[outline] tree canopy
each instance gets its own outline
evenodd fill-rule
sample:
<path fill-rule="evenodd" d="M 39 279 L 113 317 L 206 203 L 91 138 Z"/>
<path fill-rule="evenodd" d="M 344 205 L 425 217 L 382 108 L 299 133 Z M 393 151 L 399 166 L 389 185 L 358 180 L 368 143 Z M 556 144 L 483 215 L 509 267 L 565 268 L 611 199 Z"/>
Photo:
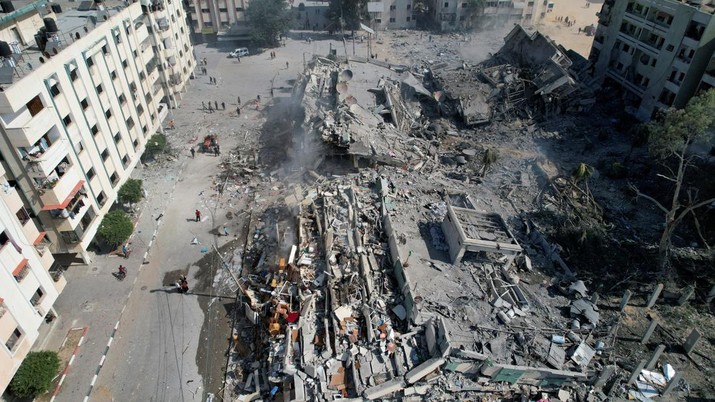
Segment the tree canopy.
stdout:
<path fill-rule="evenodd" d="M 664 228 L 659 244 L 659 265 L 662 271 L 666 271 L 669 266 L 671 240 L 675 230 L 686 217 L 692 215 L 698 232 L 706 247 L 708 246 L 701 232 L 696 210 L 715 201 L 715 198 L 703 200 L 698 199 L 698 189 L 686 184 L 686 171 L 693 166 L 695 155 L 690 152 L 690 148 L 693 143 L 706 139 L 715 121 L 715 88 L 693 96 L 684 109 L 670 109 L 656 121 L 647 125 L 649 136 L 648 142 L 650 154 L 662 163 L 667 173 L 657 175 L 673 184 L 669 202 L 662 202 L 655 198 L 639 191 L 635 186 L 631 186 L 638 196 L 649 200 L 664 213 Z M 685 198 L 683 193 L 687 194 L 687 201 Z"/>
<path fill-rule="evenodd" d="M 251 1 L 246 10 L 248 22 L 252 29 L 252 37 L 256 42 L 270 46 L 276 46 L 279 42 L 279 35 L 286 33 L 289 30 L 292 20 L 288 11 L 288 3 L 284 0 L 262 0 L 260 1 Z"/>
<path fill-rule="evenodd" d="M 23 398 L 32 398 L 49 391 L 53 379 L 58 373 L 60 366 L 60 361 L 56 352 L 49 351 L 29 352 L 12 379 L 9 387 L 12 393 L 17 396 Z"/>
<path fill-rule="evenodd" d="M 143 181 L 138 179 L 128 179 L 122 186 L 118 192 L 118 198 L 121 203 L 125 203 L 134 204 L 140 201 L 143 197 Z"/>
<path fill-rule="evenodd" d="M 116 246 L 126 241 L 132 234 L 134 227 L 129 215 L 123 211 L 119 210 L 114 210 L 105 215 L 98 229 L 98 232 L 101 236 L 109 245 Z"/>
<path fill-rule="evenodd" d="M 345 30 L 355 30 L 359 29 L 360 23 L 368 20 L 367 7 L 367 0 L 331 0 L 328 11 L 328 17 L 333 24 L 334 30 L 344 29 Z"/>

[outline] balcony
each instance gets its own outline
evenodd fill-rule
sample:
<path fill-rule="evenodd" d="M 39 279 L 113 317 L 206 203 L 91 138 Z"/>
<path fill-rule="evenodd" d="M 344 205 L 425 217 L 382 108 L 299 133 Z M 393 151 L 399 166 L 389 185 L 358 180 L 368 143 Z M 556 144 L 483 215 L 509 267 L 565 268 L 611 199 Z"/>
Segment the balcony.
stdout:
<path fill-rule="evenodd" d="M 27 162 L 26 167 L 30 176 L 37 179 L 48 179 L 57 167 L 67 156 L 69 152 L 67 141 L 63 139 L 59 139 L 48 147 L 43 144 L 41 144 L 28 150 L 29 152 L 22 158 Z"/>
<path fill-rule="evenodd" d="M 54 113 L 49 108 L 45 107 L 33 117 L 28 110 L 21 112 L 15 119 L 8 123 L 6 130 L 11 141 L 15 147 L 28 147 L 34 144 L 55 124 L 54 117 Z"/>
<path fill-rule="evenodd" d="M 3 232 L 4 242 L 0 247 L 0 261 L 2 261 L 4 266 L 13 270 L 12 272 L 13 276 L 17 276 L 23 274 L 23 270 L 27 267 L 27 261 L 24 257 L 9 240 Z"/>
<path fill-rule="evenodd" d="M 43 205 L 42 210 L 62 209 L 66 208 L 74 196 L 81 188 L 84 183 L 79 174 L 79 168 L 75 167 L 71 167 L 64 175 L 57 180 L 51 181 L 45 186 L 46 188 L 40 189 L 40 199 Z"/>
<path fill-rule="evenodd" d="M 59 230 L 66 231 L 74 230 L 77 226 L 88 208 L 86 204 L 86 196 L 80 191 L 75 194 L 65 208 L 51 210 L 49 211 L 50 215 L 56 221 L 55 225 Z"/>

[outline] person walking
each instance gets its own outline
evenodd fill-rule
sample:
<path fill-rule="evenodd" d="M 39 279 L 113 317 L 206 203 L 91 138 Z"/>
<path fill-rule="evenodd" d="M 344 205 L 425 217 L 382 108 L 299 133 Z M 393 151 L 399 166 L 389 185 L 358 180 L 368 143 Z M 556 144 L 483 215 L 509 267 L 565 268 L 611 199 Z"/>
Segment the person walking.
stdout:
<path fill-rule="evenodd" d="M 201 220 L 201 213 L 197 208 L 195 211 L 195 220 L 196 222 L 200 222 Z"/>
<path fill-rule="evenodd" d="M 290 62 L 286 61 L 286 69 L 290 68 L 289 67 L 289 63 Z"/>
<path fill-rule="evenodd" d="M 239 107 L 241 104 L 241 100 L 240 96 L 237 96 L 237 103 Z"/>
<path fill-rule="evenodd" d="M 202 101 L 202 110 L 206 110 L 206 106 L 204 101 Z"/>
<path fill-rule="evenodd" d="M 225 224 L 223 227 L 223 235 L 227 237 L 228 235 L 229 237 L 229 233 L 227 228 Z"/>
<path fill-rule="evenodd" d="M 195 157 L 195 150 L 192 146 L 190 149 L 191 156 L 193 160 Z"/>
<path fill-rule="evenodd" d="M 220 156 L 220 153 L 218 145 L 216 145 L 215 147 L 214 145 L 213 151 L 214 149 L 214 153 L 216 157 Z"/>
<path fill-rule="evenodd" d="M 222 107 L 222 110 L 225 110 L 226 109 L 225 104 L 225 102 L 223 102 L 221 103 Z"/>
<path fill-rule="evenodd" d="M 237 116 L 240 116 L 241 114 L 241 108 L 239 107 L 237 107 L 236 112 L 237 112 Z"/>
<path fill-rule="evenodd" d="M 209 113 L 213 113 L 212 105 L 209 101 L 208 108 Z"/>
<path fill-rule="evenodd" d="M 214 101 L 214 105 L 216 110 L 218 110 L 218 102 L 216 101 Z"/>

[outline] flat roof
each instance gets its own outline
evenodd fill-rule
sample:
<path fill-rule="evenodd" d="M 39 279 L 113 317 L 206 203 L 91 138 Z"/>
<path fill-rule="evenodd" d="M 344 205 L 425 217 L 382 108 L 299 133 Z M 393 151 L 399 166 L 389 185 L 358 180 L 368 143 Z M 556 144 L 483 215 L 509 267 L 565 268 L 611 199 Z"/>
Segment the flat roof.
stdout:
<path fill-rule="evenodd" d="M 49 44 L 45 49 L 51 56 L 54 52 L 52 48 L 56 47 L 58 53 L 70 46 L 77 40 L 77 33 L 81 38 L 85 37 L 104 21 L 104 16 L 111 17 L 117 14 L 126 8 L 129 3 L 113 0 L 101 3 L 97 9 L 97 3 L 87 2 L 81 2 L 59 1 L 50 3 L 46 0 L 41 0 L 33 2 L 21 2 L 26 4 L 20 8 L 16 7 L 18 2 L 14 2 L 16 10 L 0 18 L 0 23 L 6 23 L 4 30 L 10 29 L 15 25 L 7 23 L 26 14 L 37 14 L 40 19 L 48 17 L 55 19 L 59 34 L 54 36 L 56 46 Z M 46 62 L 47 58 L 38 47 L 34 39 L 25 38 L 28 44 L 16 43 L 10 44 L 15 54 L 13 55 L 15 66 L 12 76 L 8 74 L 2 75 L 0 84 L 11 86 L 25 76 L 30 74 L 42 63 L 41 58 Z M 63 12 L 54 13 L 51 8 L 51 4 L 58 4 Z"/>

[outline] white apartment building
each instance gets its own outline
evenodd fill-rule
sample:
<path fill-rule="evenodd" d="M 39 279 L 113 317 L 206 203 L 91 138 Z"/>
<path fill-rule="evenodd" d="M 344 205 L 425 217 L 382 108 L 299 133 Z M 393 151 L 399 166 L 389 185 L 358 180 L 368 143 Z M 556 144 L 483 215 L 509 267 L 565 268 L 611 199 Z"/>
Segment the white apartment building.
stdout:
<path fill-rule="evenodd" d="M 66 282 L 60 271 L 52 276 L 49 272 L 54 260 L 45 237 L 45 233 L 38 230 L 25 207 L 17 188 L 9 184 L 4 169 L 0 165 L 0 277 L 0 344 L 0 392 L 5 389 L 38 336 L 38 330 L 48 312 L 54 315 L 52 307 L 59 294 L 65 286 Z"/>
<path fill-rule="evenodd" d="M 246 23 L 246 18 L 245 11 L 248 6 L 249 0 L 186 0 L 187 8 L 192 24 L 193 32 L 201 34 L 214 34 L 227 31 L 237 23 Z"/>
<path fill-rule="evenodd" d="M 411 29 L 416 27 L 416 21 L 413 8 L 415 0 L 368 0 L 367 9 L 369 16 L 371 28 L 375 30 L 396 29 Z"/>
<path fill-rule="evenodd" d="M 504 26 L 508 24 L 533 25 L 545 16 L 549 0 L 486 0 L 481 10 L 471 9 L 469 0 L 428 0 L 430 13 L 442 31 L 448 31 L 473 28 L 475 24 L 483 27 Z M 476 11 L 477 15 L 476 21 L 472 17 Z"/>
<path fill-rule="evenodd" d="M 594 80 L 622 88 L 627 110 L 641 120 L 649 120 L 659 111 L 672 107 L 683 108 L 699 88 L 707 88 L 715 83 L 712 79 L 715 65 L 712 61 L 715 44 L 715 2 L 710 0 L 687 1 L 673 0 L 605 0 L 599 15 L 599 22 L 589 58 L 594 67 Z"/>
<path fill-rule="evenodd" d="M 153 0 L 112 6 L 106 3 L 80 3 L 80 9 L 58 9 L 41 0 L 0 17 L 0 157 L 9 185 L 15 189 L 34 223 L 45 233 L 53 254 L 80 254 L 81 258 L 88 262 L 87 247 L 94 238 L 102 218 L 116 199 L 118 190 L 130 175 L 151 136 L 160 130 L 169 110 L 180 103 L 195 63 L 184 11 L 179 0 Z M 0 214 L 1 222 L 13 217 Z"/>

